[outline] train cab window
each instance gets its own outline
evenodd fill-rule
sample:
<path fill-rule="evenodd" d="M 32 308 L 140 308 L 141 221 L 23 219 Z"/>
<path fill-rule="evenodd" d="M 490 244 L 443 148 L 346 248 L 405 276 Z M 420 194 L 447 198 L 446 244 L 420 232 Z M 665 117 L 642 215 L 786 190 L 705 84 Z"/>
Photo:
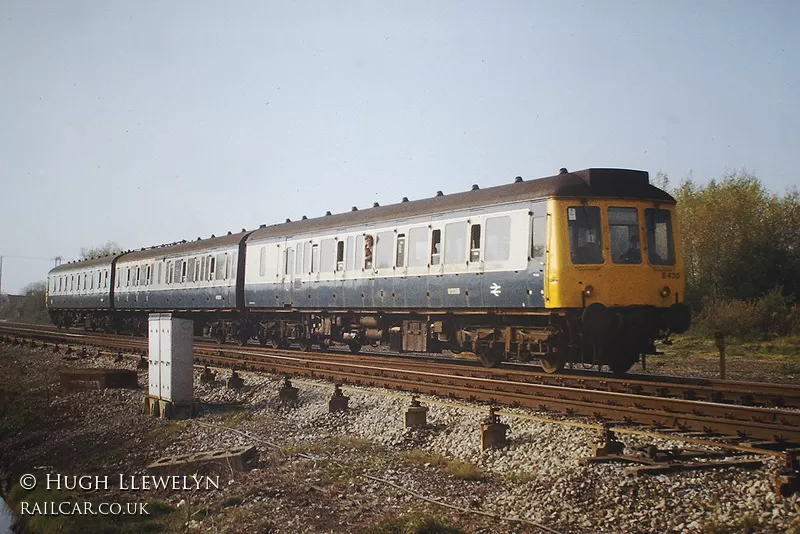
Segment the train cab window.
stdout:
<path fill-rule="evenodd" d="M 410 229 L 408 239 L 408 266 L 413 267 L 426 266 L 428 262 L 428 227 L 418 227 Z"/>
<path fill-rule="evenodd" d="M 319 270 L 322 272 L 332 272 L 336 270 L 335 241 L 333 238 L 320 240 L 320 259 Z"/>
<path fill-rule="evenodd" d="M 467 222 L 448 223 L 445 227 L 444 264 L 457 264 L 466 262 L 467 230 Z"/>
<path fill-rule="evenodd" d="M 264 277 L 266 269 L 266 247 L 262 246 L 260 250 L 259 274 L 259 276 Z"/>
<path fill-rule="evenodd" d="M 510 241 L 511 220 L 510 216 L 500 216 L 486 219 L 486 243 L 484 255 L 486 261 L 504 261 L 509 259 L 510 255 Z"/>
<path fill-rule="evenodd" d="M 470 262 L 476 262 L 480 261 L 480 252 L 481 232 L 481 228 L 480 224 L 472 224 L 470 232 Z"/>
<path fill-rule="evenodd" d="M 376 269 L 381 269 L 393 267 L 392 266 L 394 243 L 394 231 L 388 231 L 377 234 L 377 240 L 375 250 L 375 256 L 374 263 Z"/>
<path fill-rule="evenodd" d="M 340 271 L 344 270 L 345 264 L 345 241 L 340 240 L 336 242 L 336 270 Z"/>
<path fill-rule="evenodd" d="M 398 234 L 397 238 L 396 249 L 396 267 L 403 267 L 405 264 L 405 234 Z"/>
<path fill-rule="evenodd" d="M 363 246 L 364 254 L 364 269 L 372 269 L 373 265 L 374 239 L 372 235 L 368 234 L 364 236 L 364 248 Z"/>
<path fill-rule="evenodd" d="M 635 208 L 615 207 L 608 207 L 608 220 L 609 226 L 612 261 L 618 264 L 641 264 L 641 253 L 638 220 L 638 210 Z"/>
<path fill-rule="evenodd" d="M 671 220 L 671 216 L 669 210 L 655 209 L 645 209 L 645 213 L 647 237 L 648 257 L 651 265 L 675 265 L 674 241 Z"/>
<path fill-rule="evenodd" d="M 356 248 L 354 245 L 355 240 L 353 235 L 346 238 L 346 252 L 345 271 L 352 271 L 355 267 L 355 256 Z"/>
<path fill-rule="evenodd" d="M 601 228 L 600 221 L 600 207 L 581 205 L 567 208 L 567 213 L 569 236 L 571 259 L 574 264 L 600 264 L 604 262 Z"/>
<path fill-rule="evenodd" d="M 320 252 L 318 243 L 311 246 L 311 259 L 310 272 L 313 273 L 319 272 L 320 263 Z"/>
<path fill-rule="evenodd" d="M 546 226 L 545 217 L 541 216 L 531 218 L 531 243 L 530 258 L 543 258 L 545 253 L 545 246 Z"/>

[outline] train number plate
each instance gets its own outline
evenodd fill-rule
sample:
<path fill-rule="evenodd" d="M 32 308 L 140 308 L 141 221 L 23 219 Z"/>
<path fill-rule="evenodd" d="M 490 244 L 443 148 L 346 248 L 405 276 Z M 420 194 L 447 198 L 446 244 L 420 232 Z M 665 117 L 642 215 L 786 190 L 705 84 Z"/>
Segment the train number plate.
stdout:
<path fill-rule="evenodd" d="M 662 279 L 680 279 L 680 273 L 672 272 L 662 272 Z"/>

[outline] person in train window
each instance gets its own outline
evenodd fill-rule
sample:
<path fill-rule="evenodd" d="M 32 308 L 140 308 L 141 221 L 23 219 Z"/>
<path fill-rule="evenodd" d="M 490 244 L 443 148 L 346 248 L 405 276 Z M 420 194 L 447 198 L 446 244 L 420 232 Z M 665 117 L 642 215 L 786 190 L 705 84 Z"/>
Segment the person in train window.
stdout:
<path fill-rule="evenodd" d="M 630 235 L 630 246 L 628 250 L 621 258 L 622 262 L 625 263 L 636 264 L 641 263 L 641 253 L 638 233 Z"/>
<path fill-rule="evenodd" d="M 365 269 L 371 269 L 373 262 L 372 263 L 373 255 L 372 251 L 373 249 L 373 237 L 370 235 L 366 235 L 364 242 L 365 243 L 364 247 Z"/>

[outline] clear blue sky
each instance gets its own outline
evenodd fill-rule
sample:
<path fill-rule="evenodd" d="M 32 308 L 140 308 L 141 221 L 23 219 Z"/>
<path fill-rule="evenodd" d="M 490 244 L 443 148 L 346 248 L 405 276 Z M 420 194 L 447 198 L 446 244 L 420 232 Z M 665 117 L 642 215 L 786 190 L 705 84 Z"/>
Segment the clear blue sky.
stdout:
<path fill-rule="evenodd" d="M 741 168 L 755 173 L 776 194 L 795 184 L 800 161 L 800 1 L 607 2 L 363 1 L 274 2 L 7 0 L 0 3 L 0 255 L 5 256 L 2 291 L 15 292 L 45 277 L 54 257 L 77 258 L 80 249 L 113 240 L 130 249 L 308 216 L 411 199 L 512 181 L 515 175 L 531 178 L 555 174 L 559 168 L 624 167 L 666 172 L 675 184 L 692 172 L 699 183 Z"/>

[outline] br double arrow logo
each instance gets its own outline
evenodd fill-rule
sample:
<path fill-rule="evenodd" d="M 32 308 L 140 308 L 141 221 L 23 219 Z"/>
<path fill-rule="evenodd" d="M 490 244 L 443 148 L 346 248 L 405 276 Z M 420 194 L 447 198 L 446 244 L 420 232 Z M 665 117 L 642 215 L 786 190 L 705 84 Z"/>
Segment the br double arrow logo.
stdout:
<path fill-rule="evenodd" d="M 492 283 L 490 287 L 490 293 L 496 297 L 500 295 L 502 291 L 501 286 L 496 283 Z"/>

